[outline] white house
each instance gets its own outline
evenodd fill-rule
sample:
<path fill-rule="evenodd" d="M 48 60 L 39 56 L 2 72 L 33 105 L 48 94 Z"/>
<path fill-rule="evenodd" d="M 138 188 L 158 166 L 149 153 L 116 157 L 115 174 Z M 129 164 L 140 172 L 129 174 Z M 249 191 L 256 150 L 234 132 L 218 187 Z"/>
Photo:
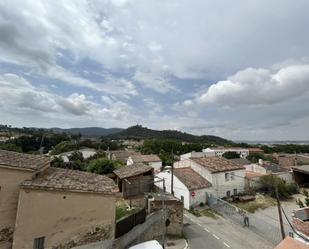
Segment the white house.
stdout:
<path fill-rule="evenodd" d="M 95 155 L 98 152 L 94 149 L 90 148 L 85 148 L 77 150 L 77 151 L 81 153 L 84 159 L 86 159 L 90 158 L 90 157 Z M 58 155 L 57 156 L 57 157 L 61 157 L 64 162 L 69 162 L 69 157 L 76 151 L 72 151 L 68 152 L 65 152 Z"/>
<path fill-rule="evenodd" d="M 227 159 L 218 157 L 203 157 L 201 158 L 192 158 L 185 160 L 179 161 L 174 163 L 174 168 L 185 168 L 189 167 L 204 178 L 211 183 L 212 187 L 208 190 L 212 193 L 219 198 L 226 197 L 240 193 L 244 192 L 245 186 L 245 167 L 239 164 L 233 162 Z"/>
<path fill-rule="evenodd" d="M 195 158 L 202 157 L 211 156 L 215 156 L 215 154 L 214 153 L 198 152 L 193 151 L 185 154 L 180 155 L 180 160 L 185 160 L 193 157 Z"/>
<path fill-rule="evenodd" d="M 162 166 L 162 162 L 160 158 L 156 155 L 152 154 L 146 155 L 142 155 L 136 154 L 130 156 L 127 161 L 127 165 L 131 165 L 137 163 L 143 163 L 148 165 L 152 167 L 153 168 L 155 173 L 160 172 Z"/>
<path fill-rule="evenodd" d="M 174 168 L 174 178 L 173 188 L 175 197 L 176 197 L 182 201 L 185 208 L 188 209 L 191 207 L 195 207 L 199 205 L 206 202 L 206 192 L 210 193 L 211 184 L 204 178 L 189 167 L 182 168 Z M 165 184 L 166 192 L 171 193 L 171 183 L 172 175 L 169 169 L 168 171 L 163 171 L 155 175 L 160 178 L 165 180 Z M 157 182 L 154 184 L 163 190 L 163 181 Z"/>
<path fill-rule="evenodd" d="M 245 158 L 250 154 L 249 149 L 245 148 L 231 148 L 221 147 L 218 147 L 214 148 L 209 148 L 203 149 L 203 152 L 207 153 L 205 154 L 214 155 L 220 157 L 222 157 L 223 154 L 227 152 L 234 152 L 238 154 L 241 158 Z"/>

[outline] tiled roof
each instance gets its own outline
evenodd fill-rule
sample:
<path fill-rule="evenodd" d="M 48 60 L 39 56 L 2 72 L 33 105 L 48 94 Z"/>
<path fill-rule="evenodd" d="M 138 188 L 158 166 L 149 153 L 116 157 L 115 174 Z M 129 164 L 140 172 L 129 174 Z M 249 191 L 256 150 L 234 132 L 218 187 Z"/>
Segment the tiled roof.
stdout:
<path fill-rule="evenodd" d="M 234 170 L 243 169 L 245 168 L 241 165 L 233 162 L 227 159 L 218 157 L 204 157 L 202 158 L 191 158 L 194 162 L 206 168 L 211 172 L 213 173 L 218 172 L 229 171 Z"/>
<path fill-rule="evenodd" d="M 126 163 L 128 158 L 132 155 L 137 154 L 139 153 L 137 152 L 130 151 L 124 150 L 119 150 L 117 151 L 110 151 L 111 154 L 114 159 L 116 160 L 123 161 L 121 162 Z"/>
<path fill-rule="evenodd" d="M 148 154 L 150 155 L 132 155 L 131 157 L 134 163 L 139 163 L 146 162 L 144 163 L 151 162 L 160 162 L 161 160 L 157 155 L 153 154 Z"/>
<path fill-rule="evenodd" d="M 114 173 L 121 179 L 134 176 L 138 176 L 139 175 L 153 170 L 152 167 L 144 164 L 137 163 L 137 164 L 130 165 L 128 166 L 124 166 L 120 168 L 115 170 Z"/>
<path fill-rule="evenodd" d="M 82 171 L 58 168 L 51 167 L 46 170 L 43 173 L 32 180 L 28 180 L 24 181 L 21 185 L 22 188 L 27 188 L 36 189 L 65 191 L 80 192 L 104 193 L 109 194 L 119 191 L 118 190 L 113 180 L 105 176 Z"/>
<path fill-rule="evenodd" d="M 264 153 L 264 151 L 262 149 L 258 148 L 248 148 L 250 154 L 251 153 Z"/>
<path fill-rule="evenodd" d="M 247 178 L 253 178 L 262 176 L 265 175 L 257 172 L 246 171 L 245 176 Z"/>
<path fill-rule="evenodd" d="M 248 160 L 244 158 L 236 158 L 234 159 L 228 159 L 233 162 L 244 166 L 244 165 L 248 165 L 252 163 Z"/>
<path fill-rule="evenodd" d="M 211 186 L 211 183 L 210 183 L 204 178 L 189 167 L 184 167 L 186 168 L 175 168 L 174 170 L 174 174 L 189 190 L 193 190 L 198 189 L 207 188 Z"/>
<path fill-rule="evenodd" d="M 284 240 L 279 243 L 274 249 L 308 249 L 309 247 L 309 246 L 302 242 L 292 238 L 288 236 L 284 239 Z"/>
<path fill-rule="evenodd" d="M 0 165 L 18 168 L 31 170 L 35 171 L 41 169 L 41 168 L 50 164 L 51 159 L 49 157 L 41 155 L 37 155 L 21 153 L 13 152 L 12 151 L 0 150 Z"/>

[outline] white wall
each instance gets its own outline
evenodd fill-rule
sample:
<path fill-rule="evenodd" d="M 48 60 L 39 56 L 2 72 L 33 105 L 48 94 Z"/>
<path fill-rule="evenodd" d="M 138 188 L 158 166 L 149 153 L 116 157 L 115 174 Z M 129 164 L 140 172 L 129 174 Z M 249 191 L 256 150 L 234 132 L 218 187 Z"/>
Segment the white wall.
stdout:
<path fill-rule="evenodd" d="M 246 171 L 249 171 L 258 173 L 262 174 L 266 174 L 267 172 L 265 168 L 257 164 L 252 164 L 248 165 L 245 165 Z"/>
<path fill-rule="evenodd" d="M 282 179 L 288 183 L 290 183 L 294 182 L 293 177 L 293 176 L 292 172 L 286 171 L 288 172 L 284 172 L 272 173 Z"/>
<path fill-rule="evenodd" d="M 175 197 L 181 200 L 181 196 L 185 197 L 184 198 L 184 207 L 187 209 L 191 208 L 190 207 L 190 195 L 189 191 L 185 185 L 174 175 L 174 193 Z M 155 175 L 162 179 L 164 178 L 165 180 L 166 192 L 171 193 L 171 173 L 168 172 L 168 171 L 164 171 L 157 174 Z M 162 181 L 160 182 L 155 182 L 155 185 L 161 189 L 163 189 L 163 183 Z M 155 178 L 155 181 L 159 179 L 157 178 Z"/>
<path fill-rule="evenodd" d="M 239 170 L 229 171 L 225 172 L 213 173 L 212 176 L 213 181 L 212 182 L 212 187 L 214 191 L 214 195 L 218 197 L 219 198 L 225 197 L 228 190 L 231 194 L 232 196 L 234 192 L 234 189 L 237 189 L 237 193 L 241 193 L 244 192 L 245 188 L 245 169 L 241 169 Z M 230 174 L 229 181 L 225 181 L 225 173 L 229 173 Z M 231 178 L 231 174 L 234 173 L 234 177 L 233 181 Z"/>
<path fill-rule="evenodd" d="M 127 164 L 126 162 L 127 166 L 129 165 L 133 165 L 134 162 L 133 161 L 131 157 L 130 156 L 127 160 Z"/>
<path fill-rule="evenodd" d="M 160 162 L 149 162 L 149 166 L 151 166 L 154 170 L 155 173 L 157 173 L 161 171 L 162 164 L 161 160 Z"/>

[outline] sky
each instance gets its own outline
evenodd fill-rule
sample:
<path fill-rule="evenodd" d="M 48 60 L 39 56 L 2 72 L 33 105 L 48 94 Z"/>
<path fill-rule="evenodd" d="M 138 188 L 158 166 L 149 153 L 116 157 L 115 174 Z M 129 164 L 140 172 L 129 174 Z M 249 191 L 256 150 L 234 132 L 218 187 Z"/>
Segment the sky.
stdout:
<path fill-rule="evenodd" d="M 45 1 L 29 0 L 1 0 L 0 5 L 0 123 L 21 127 L 83 127 L 92 126 L 109 128 L 114 127 L 124 128 L 137 124 L 156 129 L 176 129 L 195 134 L 212 134 L 235 140 L 308 140 L 309 114 L 309 0 L 234 0 L 193 0 L 78 0 L 49 0 Z"/>

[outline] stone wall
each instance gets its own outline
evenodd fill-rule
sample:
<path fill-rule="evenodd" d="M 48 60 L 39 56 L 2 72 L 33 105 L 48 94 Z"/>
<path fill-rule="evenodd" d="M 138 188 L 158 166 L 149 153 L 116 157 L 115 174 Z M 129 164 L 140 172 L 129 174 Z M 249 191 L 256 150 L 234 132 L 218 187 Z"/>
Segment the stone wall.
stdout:
<path fill-rule="evenodd" d="M 170 224 L 167 227 L 167 231 L 166 231 L 168 235 L 181 236 L 182 236 L 183 224 L 183 205 L 181 201 L 173 199 L 174 200 L 165 200 L 164 203 L 167 213 L 166 219 L 168 219 Z M 162 210 L 162 201 L 160 200 L 157 200 L 150 202 L 150 212 L 159 211 L 157 210 Z"/>
<path fill-rule="evenodd" d="M 161 240 L 163 232 L 165 231 L 163 221 L 163 213 L 162 211 L 157 211 L 148 215 L 145 222 L 136 226 L 130 231 L 126 234 L 115 240 L 113 244 L 113 249 L 122 249 L 127 248 L 130 246 L 150 240 L 156 239 L 159 241 Z"/>

